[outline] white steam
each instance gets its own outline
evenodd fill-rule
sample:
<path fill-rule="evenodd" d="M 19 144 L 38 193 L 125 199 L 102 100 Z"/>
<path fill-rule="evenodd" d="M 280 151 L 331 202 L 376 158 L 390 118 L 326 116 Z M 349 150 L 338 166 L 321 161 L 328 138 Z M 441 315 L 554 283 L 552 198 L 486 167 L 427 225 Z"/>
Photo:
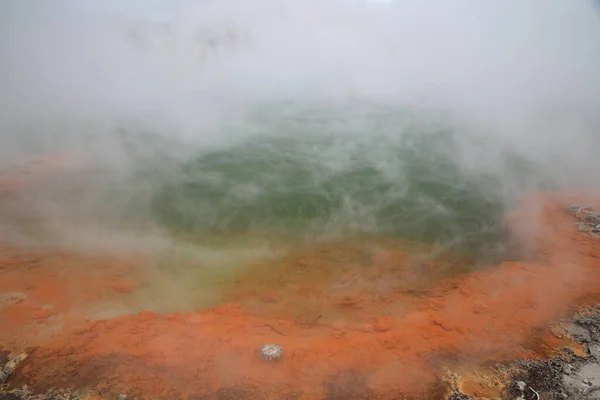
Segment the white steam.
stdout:
<path fill-rule="evenodd" d="M 95 168 L 110 171 L 113 180 L 127 177 L 135 167 L 120 130 L 125 127 L 164 136 L 183 145 L 156 149 L 142 139 L 136 143 L 137 151 L 152 157 L 156 152 L 172 161 L 186 160 L 195 150 L 226 147 L 239 140 L 264 133 L 248 120 L 248 106 L 289 101 L 336 106 L 354 98 L 389 107 L 401 107 L 447 113 L 466 133 L 455 159 L 466 175 L 488 173 L 500 182 L 495 191 L 511 203 L 521 194 L 506 172 L 508 166 L 502 152 L 513 151 L 533 163 L 559 186 L 596 184 L 600 176 L 600 110 L 600 15 L 592 2 L 577 0 L 507 0 L 489 3 L 477 0 L 400 0 L 384 2 L 321 0 L 125 1 L 7 0 L 0 3 L 0 156 L 5 164 L 33 154 L 67 149 L 94 161 Z M 54 202 L 37 199 L 39 212 L 63 221 L 69 214 L 94 209 L 80 204 L 106 203 L 105 181 L 86 178 L 86 195 L 54 197 Z M 345 122 L 361 120 L 353 109 L 329 122 L 335 135 L 346 135 L 339 148 L 331 148 L 321 161 L 333 166 L 345 165 L 346 149 L 369 141 L 368 123 L 355 131 L 334 129 Z M 383 146 L 371 146 L 364 156 L 393 179 L 401 179 L 402 170 Z M 126 191 L 113 195 L 115 214 L 123 213 L 123 201 L 141 194 Z M 343 205 L 360 215 L 352 199 Z M 56 180 L 52 194 L 62 189 Z M 527 183 L 533 190 L 538 182 Z M 390 131 L 389 138 L 401 133 Z"/>

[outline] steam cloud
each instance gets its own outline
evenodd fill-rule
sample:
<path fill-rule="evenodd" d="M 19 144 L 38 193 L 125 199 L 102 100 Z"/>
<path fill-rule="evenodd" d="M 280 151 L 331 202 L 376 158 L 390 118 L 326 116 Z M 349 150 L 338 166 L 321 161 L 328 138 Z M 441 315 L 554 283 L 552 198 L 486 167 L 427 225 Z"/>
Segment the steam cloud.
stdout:
<path fill-rule="evenodd" d="M 495 182 L 480 189 L 510 206 L 526 192 L 548 183 L 558 187 L 594 185 L 598 182 L 600 129 L 600 16 L 594 3 L 577 0 L 506 0 L 501 2 L 412 0 L 383 2 L 259 0 L 120 2 L 7 0 L 0 5 L 0 158 L 6 166 L 35 154 L 66 150 L 84 160 L 86 174 L 50 179 L 43 190 L 29 198 L 38 214 L 53 221 L 53 231 L 66 235 L 67 220 L 94 217 L 95 224 L 108 224 L 111 235 L 122 216 L 136 216 L 130 206 L 131 198 L 142 199 L 153 190 L 152 183 L 130 185 L 133 172 L 150 167 L 139 160 L 154 160 L 155 172 L 168 179 L 165 165 L 187 161 L 198 151 L 222 150 L 262 136 L 265 128 L 250 117 L 250 109 L 258 105 L 289 102 L 339 110 L 321 132 L 312 125 L 286 134 L 298 139 L 332 134 L 337 144 L 324 152 L 309 155 L 332 170 L 343 168 L 358 153 L 392 181 L 402 181 L 403 170 L 385 140 L 397 143 L 403 133 L 393 125 L 380 129 L 369 122 L 361 107 L 345 106 L 352 99 L 386 108 L 408 108 L 446 115 L 459 127 L 458 150 L 446 153 L 465 176 L 479 176 Z M 506 155 L 510 153 L 526 160 L 537 173 L 517 184 Z M 249 196 L 268 189 L 267 183 L 240 191 L 237 196 Z M 368 226 L 370 213 L 354 208 L 352 212 Z M 292 124 L 284 112 L 273 116 L 273 120 Z M 20 233 L 19 241 L 31 235 Z M 353 200 L 344 205 L 352 210 Z"/>

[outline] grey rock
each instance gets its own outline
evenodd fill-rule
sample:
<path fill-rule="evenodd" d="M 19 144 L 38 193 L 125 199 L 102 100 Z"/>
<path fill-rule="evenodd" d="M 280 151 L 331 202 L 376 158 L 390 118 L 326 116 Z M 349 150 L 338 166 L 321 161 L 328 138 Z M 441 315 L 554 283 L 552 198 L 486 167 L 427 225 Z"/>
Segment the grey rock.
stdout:
<path fill-rule="evenodd" d="M 576 339 L 581 342 L 586 343 L 590 342 L 591 338 L 589 331 L 583 327 L 577 324 L 573 323 L 568 323 L 570 324 L 565 325 L 567 331 L 570 335 Z"/>
<path fill-rule="evenodd" d="M 595 224 L 600 224 L 600 214 L 590 214 L 589 216 L 588 214 L 585 218 L 586 221 Z"/>
<path fill-rule="evenodd" d="M 27 356 L 24 352 L 23 354 L 14 356 L 10 358 L 2 368 L 0 368 L 0 384 L 4 384 L 12 373 L 16 368 L 20 362 L 24 360 Z"/>
<path fill-rule="evenodd" d="M 595 388 L 597 383 L 600 383 L 600 364 L 595 362 L 585 364 L 577 371 L 569 376 L 563 374 L 563 384 L 566 390 L 572 394 L 578 393 L 587 396 L 593 393 L 593 396 L 588 398 L 595 398 L 596 394 L 600 394 L 600 392 L 596 392 Z M 577 397 L 572 396 L 573 398 Z"/>
<path fill-rule="evenodd" d="M 573 366 L 570 364 L 565 364 L 563 367 L 563 372 L 568 375 L 571 375 L 573 372 Z"/>
<path fill-rule="evenodd" d="M 587 350 L 590 355 L 600 361 L 600 343 L 592 343 L 587 346 Z"/>
<path fill-rule="evenodd" d="M 580 376 L 582 380 L 587 380 L 596 382 L 600 382 L 600 363 L 590 363 L 583 366 L 578 372 L 578 376 Z"/>
<path fill-rule="evenodd" d="M 522 392 L 524 391 L 526 387 L 526 383 L 522 381 L 516 381 L 516 385 L 518 389 Z"/>
<path fill-rule="evenodd" d="M 600 389 L 600 386 L 589 386 L 591 387 L 585 388 L 583 389 L 582 394 L 587 395 Z"/>
<path fill-rule="evenodd" d="M 10 374 L 7 372 L 3 370 L 0 370 L 0 385 L 4 384 L 7 381 Z"/>
<path fill-rule="evenodd" d="M 260 347 L 260 354 L 264 360 L 276 360 L 280 359 L 283 355 L 283 348 L 280 346 L 276 344 L 266 344 Z"/>
<path fill-rule="evenodd" d="M 576 204 L 573 204 L 568 207 L 568 211 L 573 214 L 577 213 L 582 207 L 580 205 Z"/>

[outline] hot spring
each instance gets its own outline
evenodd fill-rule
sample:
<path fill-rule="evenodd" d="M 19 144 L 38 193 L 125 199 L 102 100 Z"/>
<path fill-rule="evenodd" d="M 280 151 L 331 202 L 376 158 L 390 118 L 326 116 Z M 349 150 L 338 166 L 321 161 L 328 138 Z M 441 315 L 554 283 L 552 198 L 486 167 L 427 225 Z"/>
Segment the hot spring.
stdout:
<path fill-rule="evenodd" d="M 566 12 L 561 1 L 487 5 L 461 0 L 456 7 L 427 1 L 366 4 L 355 2 L 261 2 L 251 7 L 233 0 L 219 3 L 166 2 L 134 8 L 66 1 L 59 7 L 39 6 L 35 12 L 15 1 L 7 10 L 1 43 L 7 54 L 1 78 L 4 85 L 1 153 L 5 166 L 31 155 L 65 151 L 76 161 L 56 174 L 49 173 L 14 197 L 3 220 L 6 242 L 27 246 L 152 254 L 153 265 L 144 299 L 133 308 L 169 310 L 203 307 L 220 302 L 224 289 L 248 279 L 269 279 L 293 263 L 309 264 L 315 279 L 328 279 L 346 268 L 360 270 L 382 251 L 404 251 L 420 259 L 441 260 L 449 264 L 427 278 L 434 281 L 521 255 L 503 229 L 503 216 L 528 192 L 593 183 L 600 158 L 596 157 L 598 118 L 593 106 L 600 87 L 597 42 L 600 26 L 585 2 L 573 2 Z"/>

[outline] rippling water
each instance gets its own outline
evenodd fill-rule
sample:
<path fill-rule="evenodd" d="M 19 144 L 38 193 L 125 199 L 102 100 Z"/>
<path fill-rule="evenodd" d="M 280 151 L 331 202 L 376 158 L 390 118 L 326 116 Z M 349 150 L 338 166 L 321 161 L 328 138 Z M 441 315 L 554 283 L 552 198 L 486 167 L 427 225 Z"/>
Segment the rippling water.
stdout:
<path fill-rule="evenodd" d="M 289 282 L 291 292 L 298 281 L 294 265 L 304 259 L 314 260 L 304 279 L 312 285 L 325 285 L 346 273 L 370 266 L 370 259 L 382 249 L 402 249 L 422 260 L 436 260 L 447 266 L 432 272 L 422 271 L 424 281 L 437 280 L 515 256 L 502 223 L 505 212 L 519 199 L 519 194 L 544 185 L 544 175 L 508 148 L 449 117 L 446 113 L 359 101 L 340 102 L 283 102 L 250 106 L 245 115 L 219 127 L 206 142 L 186 141 L 179 135 L 167 135 L 131 127 L 121 130 L 120 140 L 128 165 L 107 166 L 106 160 L 77 174 L 57 176 L 47 181 L 42 204 L 54 204 L 41 213 L 55 222 L 53 236 L 62 239 L 61 245 L 86 245 L 93 250 L 105 242 L 104 248 L 129 251 L 158 249 L 157 269 L 152 271 L 146 291 L 141 291 L 131 307 L 167 311 L 218 304 L 232 286 L 241 286 L 240 293 L 262 290 L 268 280 L 274 288 Z M 489 168 L 473 156 L 491 160 Z"/>
<path fill-rule="evenodd" d="M 479 152 L 480 157 L 492 156 L 500 150 L 490 139 L 486 142 L 443 115 L 358 102 L 335 105 L 288 103 L 255 107 L 244 120 L 244 124 L 223 128 L 218 146 L 194 148 L 184 162 L 162 158 L 162 146 L 151 156 L 139 156 L 139 169 L 131 185 L 147 185 L 145 201 L 146 216 L 175 235 L 183 237 L 232 236 L 275 237 L 304 242 L 372 237 L 397 237 L 438 244 L 475 255 L 486 254 L 503 247 L 502 217 L 510 203 L 503 195 L 504 186 L 499 177 L 514 179 L 513 184 L 525 189 L 528 180 L 538 173 L 514 155 L 506 152 L 503 173 L 471 168 L 464 153 Z"/>

